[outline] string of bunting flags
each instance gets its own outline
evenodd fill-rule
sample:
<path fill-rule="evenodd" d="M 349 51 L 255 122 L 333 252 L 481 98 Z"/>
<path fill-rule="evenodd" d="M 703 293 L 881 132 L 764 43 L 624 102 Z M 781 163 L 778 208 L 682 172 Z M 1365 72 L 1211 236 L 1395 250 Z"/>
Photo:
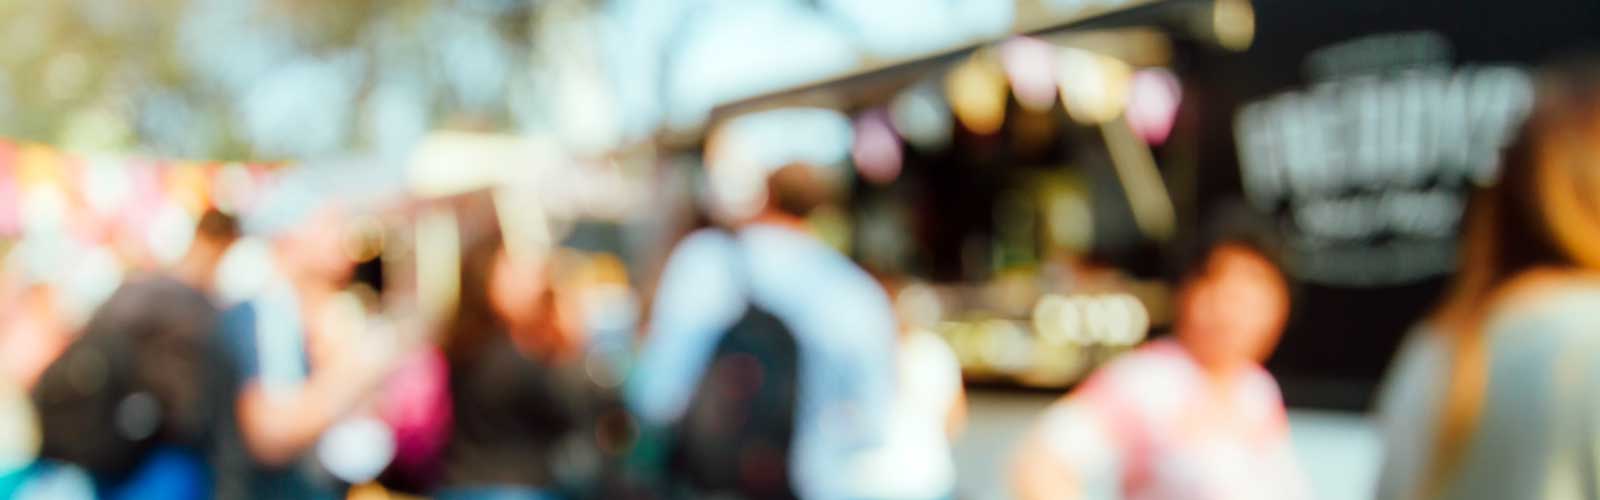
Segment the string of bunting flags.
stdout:
<path fill-rule="evenodd" d="M 145 230 L 159 223 L 162 217 L 182 214 L 193 220 L 211 208 L 233 216 L 248 211 L 259 194 L 272 185 L 274 175 L 284 164 L 254 163 L 230 163 L 152 158 L 133 155 L 77 154 L 42 144 L 0 140 L 0 239 L 19 239 L 35 233 L 64 233 L 90 244 L 107 242 L 120 230 Z"/>

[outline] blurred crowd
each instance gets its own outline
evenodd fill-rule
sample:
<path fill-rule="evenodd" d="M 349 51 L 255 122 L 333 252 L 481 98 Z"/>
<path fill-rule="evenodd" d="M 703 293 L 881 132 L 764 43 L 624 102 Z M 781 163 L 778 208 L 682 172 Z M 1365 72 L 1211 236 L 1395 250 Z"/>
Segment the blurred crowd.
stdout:
<path fill-rule="evenodd" d="M 551 241 L 502 197 L 461 197 L 432 205 L 376 204 L 352 194 L 355 184 L 288 173 L 250 214 L 204 211 L 182 256 L 165 263 L 114 253 L 124 279 L 81 318 L 71 313 L 59 282 L 36 279 L 21 258 L 8 259 L 0 290 L 0 498 L 323 498 L 558 499 L 795 498 L 837 500 L 941 500 L 955 498 L 957 479 L 951 447 L 967 416 L 960 365 L 924 313 L 904 299 L 905 278 L 867 270 L 821 239 L 807 217 L 838 194 L 841 182 L 827 169 L 788 157 L 760 165 L 765 187 L 742 214 L 726 214 L 677 240 L 649 295 L 642 320 L 619 327 L 594 319 L 619 315 L 604 296 L 627 273 Z M 1498 179 L 1477 188 L 1469 207 L 1455 289 L 1407 341 L 1385 385 L 1378 416 L 1386 448 L 1378 498 L 1600 498 L 1599 371 L 1600 219 L 1600 66 L 1553 67 L 1541 78 L 1532 115 L 1502 159 Z M 1018 498 L 1287 499 L 1315 497 L 1289 444 L 1289 419 L 1276 382 L 1261 364 L 1275 347 L 1290 312 L 1291 295 L 1271 232 L 1219 217 L 1184 254 L 1171 335 L 1156 338 L 1102 367 L 1040 415 L 1007 466 Z M 390 255 L 373 271 L 362 239 L 391 237 L 386 220 L 416 219 L 409 259 Z"/>

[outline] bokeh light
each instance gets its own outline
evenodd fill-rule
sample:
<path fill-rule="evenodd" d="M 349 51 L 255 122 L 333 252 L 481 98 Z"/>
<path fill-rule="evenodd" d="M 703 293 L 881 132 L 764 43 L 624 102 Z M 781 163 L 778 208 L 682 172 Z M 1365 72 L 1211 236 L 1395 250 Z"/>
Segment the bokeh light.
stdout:
<path fill-rule="evenodd" d="M 316 452 L 318 459 L 329 472 L 339 479 L 350 484 L 360 484 L 375 479 L 392 460 L 397 449 L 392 430 L 381 421 L 370 417 L 360 417 L 346 420 L 337 424 L 326 432 L 317 445 Z"/>
<path fill-rule="evenodd" d="M 1067 181 L 1047 183 L 1041 196 L 1041 204 L 1046 240 L 1052 248 L 1063 250 L 1074 253 L 1082 253 L 1090 250 L 1094 242 L 1094 221 L 1091 204 L 1087 194 L 1078 182 Z"/>
<path fill-rule="evenodd" d="M 1075 120 L 1085 124 L 1098 124 L 1108 122 L 1118 117 L 1125 107 L 1132 77 L 1132 69 L 1125 63 L 1114 58 L 1082 49 L 1068 47 L 1061 49 L 1058 56 L 1059 88 L 1061 98 L 1069 115 Z"/>
<path fill-rule="evenodd" d="M 1215 0 L 1213 5 L 1212 18 L 1214 33 L 1219 44 L 1228 50 L 1241 51 L 1246 50 L 1252 45 L 1255 34 L 1255 12 L 1249 0 Z"/>
<path fill-rule="evenodd" d="M 188 250 L 193 240 L 197 219 L 196 215 L 178 203 L 169 201 L 161 205 L 145 234 L 145 242 L 155 258 L 164 265 L 175 265 Z"/>
<path fill-rule="evenodd" d="M 94 311 L 112 295 L 122 283 L 126 274 L 122 260 L 109 248 L 102 245 L 78 249 L 73 257 L 74 264 L 64 274 L 61 290 L 63 311 L 74 324 L 86 321 Z"/>
<path fill-rule="evenodd" d="M 1150 315 L 1142 303 L 1132 295 L 1118 293 L 1063 296 L 1055 294 L 1049 294 L 1041 297 L 1034 307 L 1032 315 L 1035 332 L 1042 341 L 1052 344 L 1131 346 L 1143 340 L 1150 326 Z"/>
<path fill-rule="evenodd" d="M 1165 142 L 1172 130 L 1182 98 L 1181 85 L 1174 74 L 1165 68 L 1147 68 L 1136 71 L 1132 78 L 1126 113 L 1126 120 L 1135 133 L 1149 144 L 1158 145 Z"/>
<path fill-rule="evenodd" d="M 895 296 L 895 305 L 897 313 L 909 326 L 920 328 L 931 328 L 944 319 L 944 305 L 936 290 L 930 285 L 923 283 L 913 283 L 902 288 Z"/>
<path fill-rule="evenodd" d="M 93 157 L 87 160 L 83 171 L 83 191 L 84 199 L 92 210 L 99 216 L 108 217 L 118 214 L 132 197 L 133 193 L 132 180 L 125 165 L 108 157 Z"/>
<path fill-rule="evenodd" d="M 211 190 L 215 207 L 224 214 L 236 214 L 251 206 L 257 195 L 257 181 L 252 173 L 243 164 L 231 163 L 224 166 L 214 174 Z"/>
<path fill-rule="evenodd" d="M 0 440 L 0 477 L 31 463 L 37 455 L 41 439 L 37 419 L 27 393 L 6 377 L 0 377 L 0 435 L 6 438 Z"/>
<path fill-rule="evenodd" d="M 853 222 L 848 213 L 833 205 L 825 205 L 814 210 L 807 218 L 807 222 L 821 240 L 833 248 L 842 252 L 848 251 L 852 247 L 853 233 Z"/>
<path fill-rule="evenodd" d="M 24 231 L 29 234 L 53 234 L 65 230 L 68 219 L 68 201 L 62 191 L 51 185 L 35 185 L 25 189 L 20 201 L 20 210 Z"/>
<path fill-rule="evenodd" d="M 1025 329 L 1016 322 L 996 319 L 982 322 L 978 327 L 982 339 L 980 351 L 983 360 L 990 366 L 1003 371 L 1019 372 L 1025 370 L 1031 362 L 1032 357 L 1030 337 Z"/>
<path fill-rule="evenodd" d="M 931 152 L 941 149 L 950 143 L 953 126 L 950 110 L 936 84 L 924 83 L 909 88 L 894 98 L 890 105 L 890 114 L 895 131 L 913 147 L 922 152 Z"/>
<path fill-rule="evenodd" d="M 899 139 L 892 127 L 888 113 L 880 109 L 867 111 L 855 120 L 855 140 L 852 147 L 851 156 L 857 171 L 865 181 L 875 184 L 887 184 L 894 181 L 899 175 L 903 167 L 903 153 Z"/>
<path fill-rule="evenodd" d="M 214 286 L 221 301 L 228 304 L 235 303 L 254 296 L 266 285 L 274 265 L 270 243 L 259 237 L 247 236 L 236 242 L 225 251 L 217 267 Z"/>
<path fill-rule="evenodd" d="M 1036 112 L 1048 111 L 1055 105 L 1057 94 L 1056 78 L 1057 48 L 1049 43 L 1038 39 L 1026 37 L 1016 37 L 1001 44 L 1001 54 L 1005 69 L 1011 83 L 1012 91 L 1020 105 L 1025 109 Z"/>
<path fill-rule="evenodd" d="M 993 55 L 987 52 L 980 53 L 953 68 L 945 77 L 946 95 L 957 118 L 966 129 L 977 135 L 990 135 L 999 132 L 1005 120 L 1008 95 L 1008 87 L 1006 77 L 1000 64 Z"/>

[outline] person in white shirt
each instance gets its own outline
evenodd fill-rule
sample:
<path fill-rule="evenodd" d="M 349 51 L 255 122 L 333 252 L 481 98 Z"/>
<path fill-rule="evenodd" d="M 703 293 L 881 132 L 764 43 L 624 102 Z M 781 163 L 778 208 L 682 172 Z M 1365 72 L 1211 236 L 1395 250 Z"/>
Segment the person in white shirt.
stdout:
<path fill-rule="evenodd" d="M 737 219 L 734 232 L 709 228 L 689 235 L 678 245 L 667 262 L 658 286 L 647 336 L 623 395 L 631 410 L 647 424 L 665 426 L 680 418 L 721 334 L 738 319 L 751 301 L 790 326 L 799 345 L 800 365 L 794 442 L 789 459 L 791 481 L 799 497 L 810 500 L 849 500 L 860 497 L 853 489 L 851 470 L 859 455 L 878 447 L 885 434 L 894 388 L 896 323 L 888 297 L 868 273 L 813 235 L 804 219 L 811 210 L 825 203 L 833 192 L 831 173 L 814 163 L 787 161 L 764 167 L 765 201 L 759 213 Z"/>
<path fill-rule="evenodd" d="M 922 328 L 906 327 L 899 342 L 897 357 L 897 374 L 895 398 L 890 409 L 889 423 L 883 446 L 866 455 L 856 466 L 856 490 L 862 499 L 883 500 L 942 500 L 954 498 L 957 477 L 950 442 L 959 435 L 965 420 L 965 398 L 958 358 L 947 343 L 939 336 Z"/>
<path fill-rule="evenodd" d="M 1600 250 L 1600 141 L 1600 71 L 1593 59 L 1572 61 L 1542 70 L 1532 112 L 1503 154 L 1496 183 L 1475 190 L 1464 218 L 1457 277 L 1442 303 L 1407 339 L 1393 361 L 1377 401 L 1377 427 L 1386 446 L 1375 497 L 1381 500 L 1440 499 L 1600 499 L 1600 403 Z"/>

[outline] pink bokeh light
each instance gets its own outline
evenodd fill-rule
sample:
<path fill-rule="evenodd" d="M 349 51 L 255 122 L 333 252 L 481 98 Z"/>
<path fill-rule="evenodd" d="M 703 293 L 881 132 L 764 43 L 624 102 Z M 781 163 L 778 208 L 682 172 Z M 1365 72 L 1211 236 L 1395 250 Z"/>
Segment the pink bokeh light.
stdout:
<path fill-rule="evenodd" d="M 1047 111 L 1054 106 L 1057 94 L 1056 75 L 1057 48 L 1049 43 L 1037 39 L 1025 37 L 1018 37 L 1005 42 L 1001 47 L 1001 60 L 1012 87 L 1013 94 L 1024 108 L 1033 111 Z"/>
<path fill-rule="evenodd" d="M 863 114 L 855 120 L 856 137 L 851 150 L 851 156 L 857 170 L 863 179 L 870 183 L 882 185 L 893 182 L 901 173 L 903 161 L 903 154 L 899 138 L 890 123 L 890 118 L 887 112 L 881 109 L 874 109 Z"/>
<path fill-rule="evenodd" d="M 1126 111 L 1127 122 L 1136 135 L 1152 145 L 1158 145 L 1164 143 L 1171 133 L 1182 97 L 1181 84 L 1171 72 L 1163 68 L 1148 68 L 1137 71 L 1132 78 Z"/>

